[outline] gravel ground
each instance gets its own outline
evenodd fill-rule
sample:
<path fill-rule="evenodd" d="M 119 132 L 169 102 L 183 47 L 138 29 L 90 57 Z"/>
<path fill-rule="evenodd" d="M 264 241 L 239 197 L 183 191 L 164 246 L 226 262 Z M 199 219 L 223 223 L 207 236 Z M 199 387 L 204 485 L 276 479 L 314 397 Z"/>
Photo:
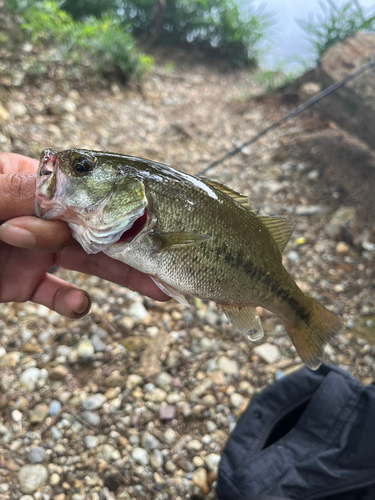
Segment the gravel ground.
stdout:
<path fill-rule="evenodd" d="M 182 499 L 216 499 L 215 482 L 221 452 L 238 418 L 254 394 L 302 364 L 278 319 L 263 310 L 265 338 L 254 344 L 237 335 L 213 304 L 193 300 L 191 309 L 172 301 L 163 305 L 117 285 L 77 273 L 59 270 L 57 274 L 87 289 L 94 300 L 90 315 L 74 322 L 33 303 L 0 304 L 0 498 L 29 500 Z M 0 150 L 20 152 L 38 157 L 43 147 L 104 149 L 156 159 L 192 173 L 279 118 L 290 108 L 272 100 L 248 100 L 249 96 L 261 92 L 249 74 L 186 59 L 183 53 L 175 55 L 173 69 L 165 65 L 166 55 L 160 56 L 154 70 L 140 89 L 101 84 L 91 88 L 67 82 L 63 71 L 36 85 L 26 83 L 21 72 L 16 82 L 0 80 Z M 375 377 L 374 227 L 358 219 L 356 207 L 348 207 L 335 186 L 328 185 L 323 174 L 304 161 L 293 161 L 286 155 L 282 145 L 293 143 L 294 137 L 322 124 L 312 117 L 295 119 L 211 172 L 211 176 L 248 195 L 261 214 L 287 214 L 297 225 L 285 252 L 284 263 L 302 290 L 342 317 L 347 328 L 326 348 L 326 361 L 346 369 L 366 385 Z M 4 68 L 10 59 L 3 55 Z"/>

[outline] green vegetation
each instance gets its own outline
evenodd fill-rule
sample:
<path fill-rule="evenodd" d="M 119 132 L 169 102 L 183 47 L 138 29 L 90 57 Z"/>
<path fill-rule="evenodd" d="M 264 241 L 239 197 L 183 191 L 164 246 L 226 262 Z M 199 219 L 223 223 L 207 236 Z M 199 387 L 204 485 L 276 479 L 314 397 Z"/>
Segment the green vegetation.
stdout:
<path fill-rule="evenodd" d="M 72 15 L 61 9 L 56 1 L 50 0 L 7 0 L 8 7 L 16 12 L 21 21 L 21 28 L 29 33 L 31 40 L 37 45 L 51 46 L 50 41 L 56 49 L 59 58 L 74 66 L 80 64 L 84 56 L 95 62 L 98 69 L 102 74 L 112 70 L 118 70 L 125 79 L 133 75 L 139 76 L 152 66 L 152 58 L 138 52 L 133 38 L 119 19 L 109 14 L 99 18 L 92 16 L 80 21 L 75 21 Z M 38 74 L 43 72 L 44 65 L 35 61 L 29 72 Z"/>
<path fill-rule="evenodd" d="M 147 44 L 161 44 L 173 46 L 195 47 L 215 55 L 223 56 L 235 63 L 243 66 L 253 62 L 256 58 L 259 42 L 264 38 L 266 30 L 270 23 L 270 16 L 263 13 L 250 11 L 246 14 L 240 11 L 234 0 L 111 0 L 107 2 L 103 0 L 65 0 L 62 6 L 75 17 L 79 19 L 87 13 L 97 13 L 101 15 L 108 10 L 115 13 L 125 23 L 129 23 L 129 31 Z"/>
<path fill-rule="evenodd" d="M 299 25 L 310 37 L 319 57 L 331 46 L 338 42 L 359 31 L 375 31 L 375 14 L 366 17 L 365 12 L 357 0 L 350 1 L 341 7 L 337 7 L 332 0 L 325 0 L 326 4 L 321 1 L 320 5 L 324 13 L 322 16 L 318 16 L 315 22 L 312 17 L 307 21 L 297 20 Z"/>

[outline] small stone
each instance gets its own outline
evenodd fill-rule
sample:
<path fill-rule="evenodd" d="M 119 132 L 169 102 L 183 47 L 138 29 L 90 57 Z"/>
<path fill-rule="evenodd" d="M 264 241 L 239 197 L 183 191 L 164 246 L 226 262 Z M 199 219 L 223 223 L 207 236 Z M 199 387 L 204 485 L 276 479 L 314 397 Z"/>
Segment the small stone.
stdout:
<path fill-rule="evenodd" d="M 280 353 L 278 347 L 272 344 L 268 343 L 263 343 L 265 344 L 258 345 L 254 347 L 254 353 L 265 361 L 266 363 L 271 364 L 275 362 L 279 359 L 280 355 Z"/>
<path fill-rule="evenodd" d="M 30 495 L 23 495 L 18 499 L 21 500 L 34 500 L 34 497 Z"/>
<path fill-rule="evenodd" d="M 50 416 L 54 416 L 58 414 L 61 409 L 62 405 L 61 405 L 60 401 L 54 400 L 52 400 L 49 405 L 49 414 Z"/>
<path fill-rule="evenodd" d="M 55 473 L 52 473 L 49 480 L 49 484 L 52 486 L 54 486 L 58 485 L 61 479 L 60 475 L 58 473 L 54 472 Z"/>
<path fill-rule="evenodd" d="M 108 463 L 109 463 L 121 457 L 118 451 L 112 445 L 108 444 L 103 444 L 98 447 L 98 451 L 102 456 L 103 459 Z"/>
<path fill-rule="evenodd" d="M 236 361 L 231 359 L 226 356 L 220 356 L 217 361 L 218 368 L 226 375 L 229 375 L 238 376 L 238 365 Z"/>
<path fill-rule="evenodd" d="M 171 386 L 173 378 L 169 373 L 162 371 L 160 372 L 159 372 L 155 378 L 155 385 L 165 390 L 169 390 Z"/>
<path fill-rule="evenodd" d="M 295 262 L 299 260 L 299 255 L 297 251 L 291 250 L 293 251 L 288 252 L 287 256 L 290 261 Z"/>
<path fill-rule="evenodd" d="M 187 448 L 194 451 L 201 451 L 203 447 L 202 443 L 198 440 L 197 439 L 193 439 L 186 444 Z"/>
<path fill-rule="evenodd" d="M 82 417 L 90 424 L 94 426 L 98 426 L 100 423 L 100 416 L 96 413 L 91 411 L 87 411 L 87 410 L 82 413 Z"/>
<path fill-rule="evenodd" d="M 215 432 L 217 430 L 217 426 L 214 422 L 210 421 L 206 421 L 206 427 L 208 432 L 211 433 Z"/>
<path fill-rule="evenodd" d="M 175 441 L 177 436 L 175 431 L 171 428 L 168 428 L 164 433 L 164 438 L 170 443 L 174 443 Z"/>
<path fill-rule="evenodd" d="M 164 421 L 165 420 L 171 420 L 175 418 L 176 412 L 175 406 L 166 404 L 165 402 L 162 402 L 160 406 L 159 415 L 160 420 Z"/>
<path fill-rule="evenodd" d="M 119 370 L 114 370 L 105 380 L 105 385 L 108 387 L 116 387 L 121 384 L 121 383 L 123 380 L 123 378 L 120 373 Z"/>
<path fill-rule="evenodd" d="M 65 500 L 66 496 L 64 493 L 60 493 L 60 494 L 55 495 L 52 500 Z"/>
<path fill-rule="evenodd" d="M 214 406 L 217 404 L 217 400 L 215 396 L 212 394 L 206 394 L 202 399 L 202 404 L 203 404 L 208 407 L 213 406 Z"/>
<path fill-rule="evenodd" d="M 205 463 L 203 459 L 199 456 L 195 456 L 192 461 L 196 468 L 203 467 Z"/>
<path fill-rule="evenodd" d="M 0 483 L 0 493 L 5 493 L 9 491 L 9 484 L 5 483 Z"/>
<path fill-rule="evenodd" d="M 202 467 L 200 467 L 194 471 L 192 475 L 192 480 L 194 485 L 198 487 L 205 496 L 209 493 L 210 489 L 207 482 L 207 471 Z"/>
<path fill-rule="evenodd" d="M 19 379 L 20 385 L 26 389 L 27 391 L 31 391 L 35 390 L 36 384 L 38 380 L 40 377 L 40 371 L 39 369 L 35 367 L 30 367 L 32 368 L 28 368 L 20 375 Z"/>
<path fill-rule="evenodd" d="M 145 399 L 146 401 L 150 401 L 155 403 L 159 403 L 163 402 L 166 398 L 167 396 L 167 392 L 162 389 L 156 387 L 153 391 L 145 395 Z"/>
<path fill-rule="evenodd" d="M 149 457 L 147 452 L 144 448 L 137 447 L 133 449 L 132 453 L 132 457 L 134 461 L 140 465 L 144 465 L 145 466 L 149 464 Z"/>
<path fill-rule="evenodd" d="M 39 446 L 36 446 L 30 450 L 27 457 L 30 462 L 35 463 L 42 463 L 45 458 L 46 452 L 45 454 L 45 449 Z"/>
<path fill-rule="evenodd" d="M 225 376 L 223 372 L 220 370 L 215 370 L 209 374 L 209 376 L 213 383 L 219 386 L 226 385 L 227 381 Z"/>
<path fill-rule="evenodd" d="M 10 115 L 6 108 L 4 108 L 1 104 L 0 107 L 0 123 L 3 122 L 9 121 L 10 117 Z"/>
<path fill-rule="evenodd" d="M 234 408 L 239 408 L 243 405 L 245 401 L 242 395 L 238 393 L 235 392 L 230 395 L 230 402 L 231 406 L 236 407 Z"/>
<path fill-rule="evenodd" d="M 141 386 L 143 383 L 143 379 L 141 376 L 134 374 L 132 374 L 127 377 L 126 384 L 125 384 L 127 389 L 133 389 L 138 386 Z"/>
<path fill-rule="evenodd" d="M 341 241 L 337 243 L 336 248 L 336 252 L 339 253 L 347 253 L 350 249 L 346 242 Z"/>
<path fill-rule="evenodd" d="M 23 493 L 34 493 L 37 489 L 41 488 L 46 485 L 48 477 L 48 472 L 45 466 L 39 464 L 35 465 L 25 465 L 19 470 L 18 475 L 18 479 L 20 488 Z"/>
<path fill-rule="evenodd" d="M 42 403 L 37 405 L 30 412 L 29 417 L 29 421 L 34 424 L 44 422 L 47 417 L 49 412 L 49 408 L 47 404 Z"/>
<path fill-rule="evenodd" d="M 85 437 L 85 445 L 87 449 L 95 448 L 97 447 L 99 443 L 99 439 L 98 436 L 89 435 Z"/>
<path fill-rule="evenodd" d="M 77 348 L 77 352 L 79 357 L 83 359 L 88 359 L 93 357 L 94 355 L 94 347 L 91 341 L 89 340 L 83 340 L 78 344 Z"/>
<path fill-rule="evenodd" d="M 158 449 L 154 449 L 149 457 L 151 466 L 156 469 L 162 467 L 164 462 L 163 456 L 160 450 Z"/>
<path fill-rule="evenodd" d="M 145 431 L 142 436 L 141 440 L 141 444 L 143 448 L 149 451 L 160 447 L 161 445 L 160 441 L 153 436 L 153 435 L 146 431 Z"/>
<path fill-rule="evenodd" d="M 27 109 L 25 105 L 19 102 L 11 102 L 13 103 L 9 103 L 8 107 L 11 117 L 16 118 L 20 118 L 24 117 L 27 113 Z"/>
<path fill-rule="evenodd" d="M 169 460 L 165 463 L 164 467 L 165 471 L 172 474 L 176 471 L 176 465 L 170 460 Z"/>
<path fill-rule="evenodd" d="M 50 378 L 56 380 L 64 380 L 69 373 L 69 371 L 67 367 L 63 365 L 57 365 L 51 370 L 50 374 Z"/>
<path fill-rule="evenodd" d="M 99 393 L 91 396 L 83 400 L 82 405 L 82 406 L 85 410 L 94 411 L 100 409 L 107 400 L 105 396 L 103 394 Z"/>
<path fill-rule="evenodd" d="M 120 392 L 121 389 L 118 387 L 109 387 L 106 391 L 104 395 L 105 396 L 107 400 L 112 400 L 117 397 Z"/>
<path fill-rule="evenodd" d="M 342 284 L 335 284 L 333 288 L 335 292 L 340 293 L 344 292 L 345 290 L 345 286 Z"/>
<path fill-rule="evenodd" d="M 192 394 L 194 396 L 200 397 L 204 395 L 208 389 L 210 389 L 213 383 L 211 378 L 206 378 L 204 381 L 193 389 Z"/>
<path fill-rule="evenodd" d="M 309 216 L 318 214 L 323 213 L 326 209 L 326 207 L 319 205 L 297 205 L 295 210 L 295 214 L 301 216 Z"/>
<path fill-rule="evenodd" d="M 93 345 L 95 352 L 102 352 L 106 350 L 106 346 L 103 342 L 98 334 L 94 334 L 91 338 L 91 341 Z"/>
<path fill-rule="evenodd" d="M 20 423 L 22 421 L 23 415 L 20 411 L 16 409 L 17 410 L 13 410 L 11 413 L 12 420 L 16 423 Z"/>
<path fill-rule="evenodd" d="M 142 321 L 149 317 L 149 313 L 144 306 L 142 302 L 133 302 L 127 311 L 127 315 L 132 319 L 135 321 Z"/>

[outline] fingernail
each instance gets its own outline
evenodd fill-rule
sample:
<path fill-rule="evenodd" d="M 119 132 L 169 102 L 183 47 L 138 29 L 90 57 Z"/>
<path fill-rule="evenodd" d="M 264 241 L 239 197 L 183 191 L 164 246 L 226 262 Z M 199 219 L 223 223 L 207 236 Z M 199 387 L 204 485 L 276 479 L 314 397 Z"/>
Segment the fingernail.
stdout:
<path fill-rule="evenodd" d="M 74 311 L 75 313 L 80 315 L 84 315 L 88 313 L 91 307 L 91 300 L 88 294 L 84 293 L 81 293 L 81 296 L 80 301 L 77 306 L 76 306 Z"/>
<path fill-rule="evenodd" d="M 33 234 L 23 228 L 22 228 L 6 222 L 0 226 L 0 240 L 13 246 L 32 249 L 36 247 L 36 240 Z"/>

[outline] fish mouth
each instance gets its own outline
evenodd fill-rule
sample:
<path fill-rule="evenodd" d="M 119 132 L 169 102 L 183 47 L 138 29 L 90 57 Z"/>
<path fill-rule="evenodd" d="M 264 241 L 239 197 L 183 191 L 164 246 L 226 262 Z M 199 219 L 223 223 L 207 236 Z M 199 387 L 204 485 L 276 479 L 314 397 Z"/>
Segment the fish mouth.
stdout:
<path fill-rule="evenodd" d="M 46 148 L 41 155 L 40 162 L 38 167 L 36 183 L 35 213 L 37 217 L 50 219 L 59 216 L 58 204 L 56 203 L 57 189 L 62 180 L 60 176 L 64 175 L 59 171 L 58 164 L 57 152 Z"/>

